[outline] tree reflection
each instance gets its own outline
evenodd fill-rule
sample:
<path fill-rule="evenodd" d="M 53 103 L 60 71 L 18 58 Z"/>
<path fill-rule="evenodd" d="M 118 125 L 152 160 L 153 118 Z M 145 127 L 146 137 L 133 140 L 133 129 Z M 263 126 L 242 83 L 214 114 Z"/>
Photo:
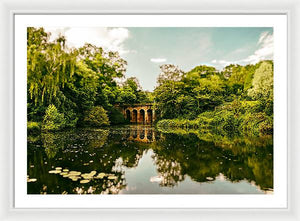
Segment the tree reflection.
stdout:
<path fill-rule="evenodd" d="M 124 168 L 137 168 L 141 159 L 149 149 L 153 150 L 153 161 L 156 167 L 160 187 L 174 187 L 184 180 L 187 176 L 196 182 L 210 182 L 216 179 L 226 179 L 232 182 L 238 182 L 245 179 L 257 185 L 263 190 L 273 189 L 273 144 L 272 137 L 257 138 L 237 137 L 228 137 L 207 131 L 190 131 L 186 130 L 172 131 L 159 131 L 147 126 L 132 126 L 128 127 L 92 130 L 86 129 L 53 133 L 44 133 L 37 137 L 28 138 L 28 176 L 37 178 L 37 182 L 28 183 L 28 193 L 85 194 L 117 194 L 127 186 Z M 108 175 L 101 178 L 91 178 L 88 183 L 80 183 L 80 180 L 74 181 L 60 174 L 52 174 L 48 172 L 54 170 L 57 166 L 70 171 L 77 171 L 82 174 L 94 171 Z M 109 180 L 109 176 L 114 177 Z"/>
<path fill-rule="evenodd" d="M 60 139 L 60 134 L 56 134 L 52 133 L 48 132 L 50 133 L 42 133 L 41 136 L 44 148 L 45 148 L 45 151 L 49 159 L 54 158 L 60 148 L 63 148 L 63 141 L 64 140 Z"/>
<path fill-rule="evenodd" d="M 163 161 L 177 162 L 180 166 L 182 173 L 190 176 L 192 180 L 199 182 L 205 182 L 210 181 L 219 175 L 220 173 L 233 182 L 237 182 L 246 179 L 250 182 L 254 182 L 264 190 L 273 189 L 273 154 L 272 140 L 269 136 L 262 139 L 254 138 L 243 139 L 239 138 L 231 138 L 231 142 L 227 136 L 222 139 L 227 142 L 221 142 L 220 138 L 215 140 L 212 138 L 204 140 L 200 140 L 196 134 L 192 133 L 181 134 L 169 133 L 165 133 L 165 139 L 156 144 L 155 152 L 158 156 L 166 158 Z M 158 171 L 165 170 L 164 164 L 158 163 Z M 168 174 L 172 177 L 172 172 Z M 172 178 L 175 180 L 177 175 Z"/>
<path fill-rule="evenodd" d="M 156 154 L 154 157 L 155 163 L 156 163 L 158 172 L 160 177 L 162 178 L 160 182 L 160 186 L 172 187 L 176 185 L 180 182 L 184 180 L 184 176 L 182 172 L 181 164 L 175 161 L 169 160 L 160 156 Z"/>

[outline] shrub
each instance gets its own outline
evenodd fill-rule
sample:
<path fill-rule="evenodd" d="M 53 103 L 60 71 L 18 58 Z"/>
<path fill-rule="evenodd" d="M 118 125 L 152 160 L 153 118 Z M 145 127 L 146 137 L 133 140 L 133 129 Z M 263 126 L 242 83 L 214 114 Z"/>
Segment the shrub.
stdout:
<path fill-rule="evenodd" d="M 235 117 L 233 113 L 228 111 L 229 112 L 224 112 L 223 118 L 224 120 L 224 125 L 223 123 L 222 128 L 226 133 L 233 134 L 238 134 L 239 132 L 240 121 L 242 121 L 237 117 Z"/>
<path fill-rule="evenodd" d="M 259 134 L 261 135 L 265 135 L 272 134 L 273 132 L 273 118 L 269 117 L 265 117 L 267 118 L 259 124 Z"/>
<path fill-rule="evenodd" d="M 204 112 L 200 114 L 196 120 L 199 127 L 200 128 L 209 128 L 215 123 L 213 122 L 215 118 L 214 112 Z"/>
<path fill-rule="evenodd" d="M 157 124 L 158 128 L 163 129 L 171 128 L 172 129 L 178 128 L 187 129 L 208 130 L 212 130 L 220 134 L 227 135 L 236 135 L 245 134 L 250 135 L 261 136 L 268 135 L 273 133 L 273 115 L 268 115 L 272 113 L 272 102 L 267 103 L 269 104 L 270 113 L 265 112 L 265 105 L 260 101 L 246 101 L 234 100 L 233 102 L 229 102 L 216 108 L 214 111 L 209 111 L 199 114 L 197 118 L 193 120 L 181 119 L 174 119 L 160 120 Z"/>
<path fill-rule="evenodd" d="M 109 120 L 111 123 L 112 124 L 122 124 L 126 123 L 126 121 L 123 115 L 120 111 L 115 108 L 111 108 L 108 112 Z"/>
<path fill-rule="evenodd" d="M 87 114 L 84 118 L 84 123 L 85 121 L 86 125 L 94 127 L 103 126 L 109 125 L 110 124 L 109 119 L 107 113 L 104 109 L 103 107 L 99 106 L 95 106 L 87 112 Z"/>
<path fill-rule="evenodd" d="M 69 128 L 73 128 L 76 127 L 78 121 L 78 117 L 77 117 L 75 112 L 70 110 L 68 111 L 66 111 L 64 116 L 65 118 L 65 127 Z"/>
<path fill-rule="evenodd" d="M 42 125 L 42 130 L 50 131 L 59 130 L 64 128 L 66 123 L 64 116 L 64 114 L 58 112 L 57 108 L 54 106 L 56 105 L 50 104 L 46 110 L 43 120 Z"/>
<path fill-rule="evenodd" d="M 268 116 L 264 113 L 262 112 L 258 112 L 260 113 L 248 113 L 243 117 L 243 121 L 241 125 L 241 128 L 244 133 L 251 133 L 255 135 L 263 135 L 272 134 L 273 132 L 273 117 Z"/>

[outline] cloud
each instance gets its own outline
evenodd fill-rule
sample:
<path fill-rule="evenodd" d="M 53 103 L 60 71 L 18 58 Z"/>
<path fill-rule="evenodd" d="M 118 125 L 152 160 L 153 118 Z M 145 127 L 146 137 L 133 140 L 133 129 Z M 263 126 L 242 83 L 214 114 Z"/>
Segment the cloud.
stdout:
<path fill-rule="evenodd" d="M 246 58 L 234 61 L 220 60 L 213 59 L 211 62 L 215 64 L 220 68 L 223 68 L 231 64 L 254 64 L 262 60 L 273 59 L 273 52 L 274 54 L 273 45 L 273 34 L 268 32 L 262 32 L 257 43 L 258 49 L 256 49 L 254 53 Z M 239 49 L 235 50 L 237 51 L 243 51 L 243 48 Z"/>
<path fill-rule="evenodd" d="M 151 58 L 150 61 L 154 63 L 160 63 L 165 62 L 168 60 L 165 58 Z"/>
<path fill-rule="evenodd" d="M 113 51 L 117 51 L 121 54 L 125 54 L 131 51 L 125 49 L 124 41 L 129 38 L 130 34 L 128 29 L 124 28 L 115 28 L 101 27 L 97 28 L 93 27 L 92 28 L 88 27 L 81 28 L 73 27 L 69 28 L 45 27 L 45 31 L 52 33 L 50 40 L 56 39 L 60 34 L 65 36 L 67 40 L 67 45 L 70 47 L 74 47 L 78 48 L 82 46 L 86 43 L 89 43 L 99 47 L 102 47 L 107 50 Z"/>
<path fill-rule="evenodd" d="M 260 37 L 257 44 L 259 47 L 254 53 L 254 54 L 249 56 L 245 59 L 241 60 L 242 62 L 249 63 L 253 64 L 258 62 L 262 60 L 271 59 L 273 59 L 273 52 L 274 54 L 273 45 L 273 34 L 272 34 L 268 32 L 263 32 L 260 36 Z"/>
<path fill-rule="evenodd" d="M 217 60 L 215 59 L 210 62 L 214 64 L 215 64 L 215 65 L 217 69 L 221 69 L 231 64 L 236 64 L 237 62 L 230 61 L 224 60 Z"/>

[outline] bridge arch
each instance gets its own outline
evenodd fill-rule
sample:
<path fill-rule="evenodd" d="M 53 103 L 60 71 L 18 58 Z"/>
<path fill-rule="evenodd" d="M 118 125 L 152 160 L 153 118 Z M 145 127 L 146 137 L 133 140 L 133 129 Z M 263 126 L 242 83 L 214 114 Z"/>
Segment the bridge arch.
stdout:
<path fill-rule="evenodd" d="M 129 122 L 131 121 L 131 114 L 129 108 L 128 110 L 127 108 L 126 113 L 125 119 Z"/>
<path fill-rule="evenodd" d="M 138 122 L 143 123 L 145 123 L 145 110 L 144 109 L 140 109 L 139 113 L 139 117 Z"/>
<path fill-rule="evenodd" d="M 147 112 L 147 123 L 152 123 L 153 121 L 153 113 L 152 109 L 148 109 Z"/>
<path fill-rule="evenodd" d="M 132 114 L 132 122 L 137 123 L 138 121 L 138 111 L 135 109 L 133 109 Z"/>

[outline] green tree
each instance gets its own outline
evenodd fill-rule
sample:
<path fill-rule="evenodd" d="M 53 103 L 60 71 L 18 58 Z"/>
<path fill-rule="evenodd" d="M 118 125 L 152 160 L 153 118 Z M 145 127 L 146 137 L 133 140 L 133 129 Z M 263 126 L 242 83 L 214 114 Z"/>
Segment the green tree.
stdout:
<path fill-rule="evenodd" d="M 197 105 L 196 107 L 198 111 L 198 114 L 204 111 L 211 110 L 222 103 L 224 99 L 224 93 L 225 95 L 224 87 L 225 87 L 224 83 L 220 77 L 221 76 L 214 74 L 216 75 L 211 75 L 207 77 L 198 79 L 198 85 L 192 88 L 192 92 L 194 95 L 196 102 L 197 100 Z"/>
<path fill-rule="evenodd" d="M 148 103 L 152 101 L 154 99 L 150 97 L 153 95 L 149 92 L 145 92 L 140 85 L 140 84 L 137 78 L 135 77 L 129 77 L 131 78 L 127 78 L 125 82 L 121 85 L 121 87 L 119 91 L 119 95 L 117 101 L 119 103 L 129 104 L 140 103 Z"/>
<path fill-rule="evenodd" d="M 116 102 L 118 91 L 118 86 L 115 79 L 123 77 L 126 70 L 127 62 L 119 56 L 119 52 L 108 52 L 104 51 L 101 47 L 97 47 L 91 44 L 87 44 L 79 49 L 79 56 L 81 60 L 86 66 L 89 69 L 95 73 L 98 78 L 97 81 L 97 94 L 95 102 L 95 105 L 100 105 L 107 109 L 111 107 Z"/>
<path fill-rule="evenodd" d="M 248 91 L 249 96 L 250 96 L 254 99 L 265 99 L 269 100 L 269 99 L 273 100 L 273 63 L 265 61 L 261 63 L 257 70 L 255 71 L 254 76 L 252 82 L 253 87 Z"/>
<path fill-rule="evenodd" d="M 45 115 L 43 119 L 42 128 L 42 130 L 49 131 L 59 130 L 64 128 L 66 123 L 65 120 L 64 115 L 63 113 L 59 113 L 55 105 L 51 104 L 52 105 L 49 105 L 45 113 Z"/>
<path fill-rule="evenodd" d="M 73 49 L 67 49 L 65 44 L 66 40 L 63 36 L 61 36 L 53 42 L 48 42 L 50 34 L 44 32 L 43 28 L 36 29 L 31 27 L 27 29 L 27 84 L 30 97 L 36 103 L 44 101 L 45 97 L 51 102 L 51 99 L 56 96 L 57 93 L 73 75 L 76 62 L 77 51 Z"/>
<path fill-rule="evenodd" d="M 89 126 L 97 127 L 100 126 L 106 126 L 110 124 L 109 119 L 106 112 L 103 107 L 99 106 L 96 106 L 87 112 L 87 113 L 84 119 L 85 123 Z"/>
<path fill-rule="evenodd" d="M 53 41 L 49 42 L 50 33 L 46 33 L 43 28 L 34 28 L 30 27 L 27 31 L 27 72 L 28 78 L 27 82 L 28 90 L 27 96 L 28 100 L 27 108 L 29 121 L 38 122 L 43 121 L 42 117 L 50 104 L 54 104 L 59 112 L 63 113 L 66 121 L 65 127 L 72 127 L 82 124 L 86 112 L 95 106 L 102 106 L 107 110 L 111 110 L 117 99 L 119 88 L 115 79 L 123 77 L 126 69 L 126 61 L 120 57 L 117 52 L 104 51 L 102 48 L 87 44 L 77 50 L 66 46 L 66 40 L 64 36 L 60 36 Z"/>
<path fill-rule="evenodd" d="M 207 78 L 209 76 L 213 75 L 218 74 L 218 72 L 215 67 L 203 65 L 199 65 L 201 66 L 197 66 L 188 72 L 187 73 L 184 77 L 185 77 L 186 81 L 190 81 L 188 82 L 193 83 L 197 84 L 198 80 L 201 78 Z"/>
<path fill-rule="evenodd" d="M 178 108 L 175 106 L 179 104 L 177 103 L 183 101 L 185 102 L 183 98 L 177 98 L 182 94 L 182 90 L 185 84 L 181 81 L 184 74 L 184 72 L 176 66 L 171 64 L 160 65 L 161 72 L 157 79 L 158 86 L 155 88 L 154 93 L 155 106 L 157 111 L 158 118 L 172 119 L 173 118 L 179 117 L 180 113 Z"/>
<path fill-rule="evenodd" d="M 184 83 L 182 82 L 172 81 L 168 80 L 156 87 L 154 92 L 155 100 L 155 105 L 157 117 L 163 119 L 170 119 L 178 117 L 180 117 L 180 112 L 183 111 L 176 107 L 180 106 L 180 102 L 184 102 L 187 100 L 183 97 L 179 98 L 182 94 L 182 88 L 184 87 Z"/>
<path fill-rule="evenodd" d="M 170 81 L 179 81 L 181 80 L 184 73 L 179 67 L 172 64 L 165 64 L 160 66 L 161 72 L 158 77 L 157 80 L 158 86 L 159 86 L 164 83 Z"/>

